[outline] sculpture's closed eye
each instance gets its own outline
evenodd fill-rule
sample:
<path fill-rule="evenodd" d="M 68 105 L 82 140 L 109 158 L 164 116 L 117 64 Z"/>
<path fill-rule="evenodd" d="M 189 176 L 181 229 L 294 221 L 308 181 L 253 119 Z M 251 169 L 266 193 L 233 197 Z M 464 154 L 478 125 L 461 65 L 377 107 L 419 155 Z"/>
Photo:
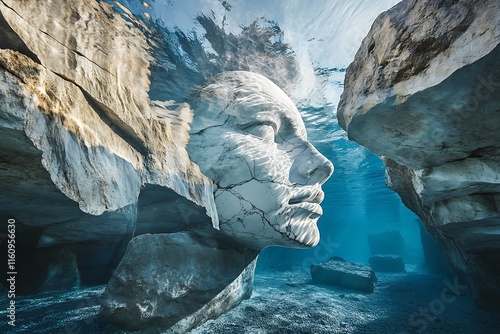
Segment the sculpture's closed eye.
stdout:
<path fill-rule="evenodd" d="M 276 137 L 277 130 L 277 126 L 274 122 L 254 122 L 246 124 L 241 126 L 241 129 L 245 132 L 259 138 L 274 142 Z"/>

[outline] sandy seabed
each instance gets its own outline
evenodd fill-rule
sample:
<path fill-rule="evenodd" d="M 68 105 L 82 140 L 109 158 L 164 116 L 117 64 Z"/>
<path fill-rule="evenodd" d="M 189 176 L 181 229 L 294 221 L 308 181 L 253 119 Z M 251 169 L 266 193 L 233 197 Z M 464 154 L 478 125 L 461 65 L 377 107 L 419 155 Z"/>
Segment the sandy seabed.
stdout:
<path fill-rule="evenodd" d="M 399 274 L 378 274 L 374 293 L 366 294 L 340 288 L 313 284 L 309 275 L 304 271 L 261 271 L 256 275 L 253 295 L 230 312 L 191 331 L 190 334 L 220 334 L 343 333 L 393 333 L 397 334 L 412 333 L 468 333 L 493 334 L 500 333 L 500 313 L 476 308 L 471 300 L 469 288 L 465 288 L 457 281 L 459 289 L 452 278 L 412 271 Z M 16 328 L 7 325 L 6 309 L 2 306 L 0 333 L 69 333 L 73 334 L 110 333 L 124 333 L 102 322 L 99 316 L 98 297 L 105 287 L 100 286 L 61 293 L 46 293 L 30 297 L 17 297 Z M 2 295 L 2 305 L 6 305 L 6 298 Z M 458 296 L 451 294 L 452 289 L 458 292 Z"/>
<path fill-rule="evenodd" d="M 220 318 L 213 320 L 194 330 L 189 334 L 219 334 L 242 333 L 254 334 L 309 333 L 393 333 L 397 334 L 414 333 L 468 333 L 495 334 L 500 333 L 500 313 L 482 310 L 475 307 L 470 296 L 470 289 L 454 278 L 446 278 L 440 275 L 426 274 L 410 271 L 408 273 L 390 274 L 377 273 L 377 282 L 373 293 L 367 294 L 330 286 L 313 284 L 309 275 L 303 272 L 262 272 L 256 276 L 254 293 L 251 298 Z M 450 285 L 459 295 L 452 295 Z"/>

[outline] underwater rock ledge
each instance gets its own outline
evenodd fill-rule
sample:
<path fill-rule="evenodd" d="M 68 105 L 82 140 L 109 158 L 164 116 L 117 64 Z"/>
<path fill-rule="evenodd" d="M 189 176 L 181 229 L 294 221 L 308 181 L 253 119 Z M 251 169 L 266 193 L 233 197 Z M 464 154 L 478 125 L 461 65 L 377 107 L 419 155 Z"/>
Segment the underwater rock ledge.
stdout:
<path fill-rule="evenodd" d="M 456 270 L 467 279 L 479 304 L 492 306 L 500 296 L 500 277 L 496 268 L 500 262 L 500 157 L 500 3 L 495 0 L 478 2 L 469 0 L 443 1 L 408 0 L 400 3 L 377 18 L 346 73 L 345 90 L 340 100 L 338 115 L 340 125 L 347 131 L 349 138 L 366 147 L 381 157 L 387 168 L 387 185 L 399 194 L 405 205 L 415 212 L 425 223 L 428 230 L 445 246 L 450 261 Z"/>
<path fill-rule="evenodd" d="M 82 0 L 65 1 L 63 6 L 58 2 L 0 0 L 0 110 L 0 183 L 5 190 L 0 193 L 1 221 L 16 220 L 17 273 L 16 294 L 23 295 L 107 283 L 119 263 L 126 269 L 129 261 L 147 259 L 153 267 L 160 265 L 152 256 L 151 244 L 144 244 L 142 258 L 123 257 L 128 243 L 139 246 L 147 233 L 163 233 L 165 239 L 180 233 L 202 228 L 218 232 L 218 219 L 211 182 L 190 159 L 186 150 L 192 111 L 188 105 L 149 100 L 150 70 L 149 47 L 140 22 L 132 17 L 126 19 L 105 2 Z M 195 294 L 191 299 L 184 298 L 191 311 L 198 310 L 195 317 L 182 325 L 185 330 L 236 305 L 251 293 L 255 253 L 244 263 L 232 262 L 220 254 L 239 246 L 227 241 L 221 246 L 186 238 L 186 247 L 193 250 L 203 247 L 205 254 L 213 254 L 210 262 L 214 270 L 203 277 L 208 281 L 217 274 L 232 273 L 217 285 L 204 284 L 195 276 L 193 286 L 218 297 L 210 303 Z M 162 251 L 174 256 L 172 243 L 163 245 Z M 138 274 L 132 270 L 112 276 L 127 275 Z M 141 328 L 148 327 L 147 322 L 135 324 Z M 152 278 L 151 285 L 158 281 Z"/>

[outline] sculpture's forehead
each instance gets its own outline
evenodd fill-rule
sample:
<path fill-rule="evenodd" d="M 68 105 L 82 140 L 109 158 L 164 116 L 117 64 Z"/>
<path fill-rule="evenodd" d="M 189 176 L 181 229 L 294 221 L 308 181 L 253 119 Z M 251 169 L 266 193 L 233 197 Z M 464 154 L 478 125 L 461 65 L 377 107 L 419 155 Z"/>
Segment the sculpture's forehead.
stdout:
<path fill-rule="evenodd" d="M 302 123 L 301 117 L 297 109 L 291 100 L 287 101 L 288 98 L 285 94 L 286 99 L 280 99 L 280 96 L 274 96 L 267 94 L 258 94 L 258 93 L 251 96 L 247 96 L 239 97 L 235 100 L 230 112 L 236 117 L 243 120 L 248 119 L 264 117 L 271 117 L 277 120 L 286 120 L 291 123 Z"/>
<path fill-rule="evenodd" d="M 266 107 L 270 109 L 277 108 L 281 110 L 295 110 L 296 108 L 293 102 L 285 92 L 276 85 L 266 78 L 262 76 L 245 78 L 247 80 L 240 80 L 235 86 L 234 82 L 224 88 L 227 90 L 225 95 L 233 98 L 235 102 L 250 107 Z"/>
<path fill-rule="evenodd" d="M 225 125 L 224 128 L 252 123 L 256 121 L 273 122 L 282 127 L 286 127 L 299 136 L 305 138 L 305 127 L 299 112 L 293 102 L 287 94 L 271 81 L 263 76 L 254 73 L 240 71 L 242 72 L 229 72 L 224 74 L 211 84 L 204 88 L 200 96 L 204 104 L 195 115 L 195 121 L 192 128 L 195 132 L 200 129 L 212 126 Z"/>
<path fill-rule="evenodd" d="M 288 124 L 293 127 L 303 128 L 304 126 L 300 114 L 292 100 L 278 87 L 274 84 L 266 79 L 266 81 L 252 81 L 234 88 L 229 96 L 232 96 L 231 106 L 228 111 L 236 118 L 238 122 L 250 122 L 254 120 L 273 120 L 278 123 Z"/>

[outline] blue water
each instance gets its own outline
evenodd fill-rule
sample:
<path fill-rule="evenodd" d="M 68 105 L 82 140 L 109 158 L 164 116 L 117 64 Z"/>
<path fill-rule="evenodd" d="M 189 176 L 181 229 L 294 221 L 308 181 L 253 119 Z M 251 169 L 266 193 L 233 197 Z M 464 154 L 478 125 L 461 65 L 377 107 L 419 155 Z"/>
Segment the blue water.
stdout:
<path fill-rule="evenodd" d="M 404 259 L 406 263 L 421 264 L 423 260 L 423 253 L 420 237 L 420 231 L 416 215 L 403 205 L 398 195 L 385 186 L 385 169 L 379 157 L 354 142 L 348 140 L 347 135 L 338 124 L 333 106 L 324 108 L 306 108 L 301 111 L 310 140 L 320 152 L 333 162 L 335 169 L 334 174 L 324 185 L 325 199 L 322 205 L 324 213 L 317 223 L 321 234 L 321 240 L 318 246 L 312 249 L 289 249 L 278 247 L 269 247 L 262 252 L 259 259 L 259 268 L 279 268 L 289 266 L 299 266 L 308 272 L 310 264 L 327 260 L 332 256 L 340 256 L 349 261 L 367 263 L 370 256 L 367 240 L 367 233 L 396 229 L 400 231 L 405 241 L 405 252 Z"/>
<path fill-rule="evenodd" d="M 192 2 L 166 6 L 155 4 L 152 12 L 160 17 L 169 12 L 176 13 L 174 21 L 147 21 L 152 30 L 147 37 L 156 43 L 151 52 L 155 60 L 151 65 L 151 87 L 149 94 L 152 100 L 175 100 L 181 102 L 189 101 L 189 96 L 210 76 L 224 71 L 239 70 L 257 71 L 273 80 L 303 106 L 300 110 L 308 132 L 309 139 L 335 166 L 335 173 L 324 186 L 325 198 L 323 205 L 324 216 L 317 222 L 321 233 L 321 242 L 316 248 L 307 250 L 288 249 L 275 247 L 264 250 L 260 257 L 260 267 L 286 266 L 289 261 L 308 270 L 310 264 L 324 261 L 335 255 L 350 261 L 367 263 L 369 256 L 367 234 L 392 229 L 399 229 L 406 242 L 405 263 L 419 264 L 423 257 L 419 227 L 416 221 L 417 217 L 402 204 L 398 196 L 385 186 L 384 166 L 378 157 L 354 142 L 349 141 L 345 132 L 339 127 L 336 117 L 336 103 L 342 91 L 345 68 L 337 67 L 329 68 L 310 63 L 299 57 L 300 51 L 292 49 L 294 45 L 282 42 L 287 33 L 275 22 L 260 20 L 254 22 L 258 28 L 233 34 L 227 31 L 228 27 L 217 21 L 218 15 L 205 13 Z M 326 84 L 324 92 L 319 83 L 313 91 L 325 93 L 325 97 L 317 99 L 313 93 L 303 102 L 296 93 L 299 87 L 306 87 L 309 79 L 301 75 L 308 66 L 313 66 L 317 82 Z M 128 1 L 121 2 L 138 15 L 141 6 Z M 257 18 L 247 14 L 240 18 L 242 28 Z M 331 52 L 329 63 L 334 63 L 339 52 Z M 222 10 L 228 19 L 235 13 Z M 323 32 L 317 26 L 315 33 Z M 313 54 L 320 50 L 310 49 Z M 317 103 L 323 99 L 325 104 Z M 255 47 L 262 44 L 267 47 Z M 339 24 L 334 22 L 332 28 Z"/>
<path fill-rule="evenodd" d="M 316 326 L 323 328 L 322 333 L 391 333 L 412 328 L 407 319 L 417 310 L 427 306 L 441 295 L 443 277 L 416 273 L 424 259 L 417 217 L 403 205 L 398 195 L 386 187 L 383 164 L 377 156 L 347 138 L 347 134 L 339 127 L 335 113 L 335 105 L 326 105 L 319 107 L 300 108 L 311 141 L 335 166 L 335 172 L 323 187 L 325 199 L 322 205 L 324 213 L 318 222 L 321 238 L 319 245 L 311 249 L 267 248 L 260 254 L 254 296 L 212 326 L 216 329 L 202 328 L 197 333 L 308 333 Z M 151 65 L 151 89 L 149 93 L 152 100 L 177 100 L 182 103 L 191 90 L 202 84 L 206 77 L 227 70 L 254 69 L 265 63 L 284 65 L 279 59 L 287 59 L 287 67 L 274 74 L 275 78 L 299 80 L 303 58 L 294 63 L 293 55 L 301 53 L 290 45 L 274 42 L 289 33 L 274 26 L 256 30 L 257 36 L 233 35 L 228 26 L 218 26 L 217 18 L 230 16 L 229 11 L 220 8 L 216 15 L 207 8 L 198 8 L 199 1 L 153 1 L 153 10 L 145 9 L 143 2 L 123 0 L 121 2 L 136 14 L 148 11 L 156 18 L 164 18 L 164 25 L 154 20 L 146 21 L 151 29 L 151 39 L 159 48 L 150 50 L 155 61 Z M 323 262 L 336 255 L 347 260 L 366 264 L 370 255 L 366 234 L 390 229 L 398 229 L 405 241 L 404 261 L 417 271 L 409 270 L 409 274 L 381 275 L 375 293 L 369 297 L 342 290 L 328 289 L 310 284 L 309 266 L 314 263 Z M 102 321 L 99 315 L 98 297 L 104 289 L 102 285 L 63 292 L 49 293 L 19 298 L 19 324 L 16 333 L 121 333 Z M 429 326 L 428 333 L 491 332 L 490 328 L 498 328 L 498 317 L 474 309 L 465 295 L 449 306 L 439 320 Z M 350 41 L 350 37 L 356 30 L 351 19 L 363 19 L 364 15 L 343 16 L 343 13 L 334 13 L 339 19 L 328 16 L 331 27 L 316 26 L 325 31 L 345 30 L 346 37 L 338 40 Z M 249 36 L 258 41 L 268 38 L 273 47 L 252 49 Z M 234 14 L 239 4 L 251 6 L 255 9 L 264 10 L 253 2 L 232 1 Z M 235 22 L 246 27 L 259 16 L 248 15 Z M 214 18 L 215 23 L 195 19 L 198 12 Z M 212 50 L 206 50 L 207 41 L 226 41 Z M 336 45 L 331 57 L 337 57 L 346 46 Z M 256 63 L 229 62 L 228 59 L 241 59 L 241 53 L 247 56 L 244 60 Z M 295 269 L 287 272 L 265 272 L 261 269 Z M 11 330 L 4 320 L 0 325 L 0 332 Z M 316 36 L 312 35 L 302 45 L 312 42 Z M 212 1 L 216 6 L 222 6 L 222 1 Z M 282 21 L 294 26 L 295 20 Z M 306 17 L 301 11 L 295 19 Z M 341 91 L 342 83 L 338 82 L 337 93 Z M 329 54 L 333 43 L 326 45 Z M 332 67 L 323 72 L 333 71 L 337 68 Z M 5 319 L 5 308 L 0 314 Z M 322 68 L 328 65 L 315 64 Z M 371 22 L 366 20 L 367 29 Z M 466 325 L 475 327 L 469 330 Z"/>

